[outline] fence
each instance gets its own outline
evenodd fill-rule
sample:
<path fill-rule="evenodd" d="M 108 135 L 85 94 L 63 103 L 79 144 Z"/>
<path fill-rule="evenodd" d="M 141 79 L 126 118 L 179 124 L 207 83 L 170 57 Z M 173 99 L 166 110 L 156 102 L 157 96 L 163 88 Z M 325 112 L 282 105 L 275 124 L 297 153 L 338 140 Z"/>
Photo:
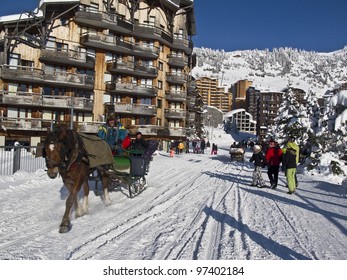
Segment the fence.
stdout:
<path fill-rule="evenodd" d="M 24 171 L 33 172 L 37 171 L 39 169 L 46 169 L 45 163 L 45 159 L 41 155 L 42 147 L 38 146 L 0 146 L 0 175 L 11 175 L 20 170 Z"/>

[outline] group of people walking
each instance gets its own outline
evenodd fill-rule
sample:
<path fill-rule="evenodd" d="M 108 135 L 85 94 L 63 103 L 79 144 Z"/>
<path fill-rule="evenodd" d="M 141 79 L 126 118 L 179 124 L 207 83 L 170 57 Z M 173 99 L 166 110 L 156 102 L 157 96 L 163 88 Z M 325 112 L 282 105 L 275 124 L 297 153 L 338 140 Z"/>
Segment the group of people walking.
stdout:
<path fill-rule="evenodd" d="M 299 162 L 299 146 L 295 142 L 295 137 L 291 136 L 288 140 L 287 144 L 281 149 L 276 141 L 272 139 L 268 142 L 268 146 L 265 150 L 264 154 L 260 145 L 254 145 L 252 157 L 250 158 L 250 162 L 254 162 L 255 168 L 253 172 L 252 181 L 251 186 L 257 186 L 261 188 L 266 186 L 264 179 L 263 180 L 261 169 L 265 167 L 268 167 L 267 174 L 270 182 L 270 186 L 272 189 L 276 189 L 278 185 L 278 177 L 280 169 L 280 165 L 282 164 L 282 171 L 285 172 L 287 183 L 288 190 L 288 194 L 293 194 L 297 188 L 298 184 L 296 176 L 296 169 Z"/>
<path fill-rule="evenodd" d="M 205 139 L 199 140 L 191 140 L 191 142 L 188 138 L 185 142 L 181 140 L 176 141 L 172 141 L 170 145 L 170 155 L 172 158 L 174 154 L 179 154 L 188 153 L 192 152 L 198 154 L 203 154 L 211 148 L 211 155 L 213 154 L 217 154 L 218 148 L 217 144 L 213 143 L 212 144 L 212 148 L 209 141 L 206 142 Z"/>

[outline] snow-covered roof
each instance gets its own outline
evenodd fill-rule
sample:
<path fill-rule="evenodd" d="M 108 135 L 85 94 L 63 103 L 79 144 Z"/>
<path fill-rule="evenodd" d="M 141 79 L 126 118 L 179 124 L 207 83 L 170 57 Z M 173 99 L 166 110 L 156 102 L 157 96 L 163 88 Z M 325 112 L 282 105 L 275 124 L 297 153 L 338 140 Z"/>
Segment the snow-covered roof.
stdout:
<path fill-rule="evenodd" d="M 246 110 L 241 108 L 239 109 L 235 109 L 224 114 L 224 118 L 226 118 L 230 117 L 235 114 L 239 112 L 245 111 Z"/>

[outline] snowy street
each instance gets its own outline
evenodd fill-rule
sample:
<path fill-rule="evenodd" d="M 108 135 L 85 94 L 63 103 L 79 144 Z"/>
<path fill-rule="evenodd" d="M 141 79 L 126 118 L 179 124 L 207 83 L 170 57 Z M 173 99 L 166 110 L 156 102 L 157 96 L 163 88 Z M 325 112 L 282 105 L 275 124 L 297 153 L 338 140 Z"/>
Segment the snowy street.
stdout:
<path fill-rule="evenodd" d="M 347 259 L 347 209 L 346 205 L 347 189 L 328 178 L 298 175 L 300 184 L 297 193 L 288 196 L 283 173 L 280 173 L 280 183 L 277 190 L 250 187 L 253 165 L 248 161 L 251 154 L 248 150 L 245 162 L 231 162 L 228 152 L 228 148 L 232 140 L 230 135 L 222 134 L 215 140 L 219 148 L 219 155 L 201 154 L 182 154 L 171 158 L 165 153 L 160 153 L 154 157 L 148 177 L 149 187 L 134 199 L 130 199 L 126 188 L 111 193 L 112 204 L 108 207 L 104 206 L 100 198 L 90 193 L 89 214 L 77 219 L 72 215 L 72 230 L 65 234 L 59 234 L 58 229 L 65 207 L 67 192 L 60 178 L 51 180 L 42 169 L 34 173 L 19 172 L 12 176 L 1 176 L 0 181 L 0 200 L 2 212 L 0 219 L 0 259 L 18 259 L 65 260 L 71 259 L 126 260 L 260 260 L 293 259 L 334 260 Z M 268 182 L 266 169 L 263 169 L 263 177 Z"/>

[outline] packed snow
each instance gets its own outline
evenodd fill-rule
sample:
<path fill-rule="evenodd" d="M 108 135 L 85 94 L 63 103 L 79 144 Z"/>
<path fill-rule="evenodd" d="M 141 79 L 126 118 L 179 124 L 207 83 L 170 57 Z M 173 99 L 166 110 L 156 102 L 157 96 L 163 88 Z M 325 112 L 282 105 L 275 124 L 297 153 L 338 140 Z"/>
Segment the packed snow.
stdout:
<path fill-rule="evenodd" d="M 40 169 L 33 173 L 18 171 L 13 176 L 0 176 L 0 200 L 2 212 L 0 219 L 0 260 L 11 260 L 293 260 L 347 260 L 347 209 L 346 205 L 347 191 L 340 178 L 315 174 L 314 176 L 298 174 L 299 186 L 297 192 L 292 195 L 287 194 L 284 174 L 280 173 L 280 184 L 276 190 L 250 187 L 253 165 L 249 160 L 251 153 L 248 149 L 244 161 L 231 161 L 228 151 L 230 144 L 240 140 L 215 128 L 212 141 L 218 145 L 218 155 L 211 155 L 208 150 L 203 154 L 187 154 L 175 155 L 172 159 L 166 152 L 158 152 L 151 163 L 148 178 L 149 187 L 135 198 L 130 199 L 126 187 L 111 193 L 112 205 L 105 208 L 100 197 L 91 192 L 89 198 L 89 214 L 77 219 L 72 215 L 72 230 L 64 235 L 58 232 L 68 193 L 62 182 L 61 178 L 49 179 L 44 170 Z M 263 169 L 263 177 L 268 182 L 266 169 Z"/>

